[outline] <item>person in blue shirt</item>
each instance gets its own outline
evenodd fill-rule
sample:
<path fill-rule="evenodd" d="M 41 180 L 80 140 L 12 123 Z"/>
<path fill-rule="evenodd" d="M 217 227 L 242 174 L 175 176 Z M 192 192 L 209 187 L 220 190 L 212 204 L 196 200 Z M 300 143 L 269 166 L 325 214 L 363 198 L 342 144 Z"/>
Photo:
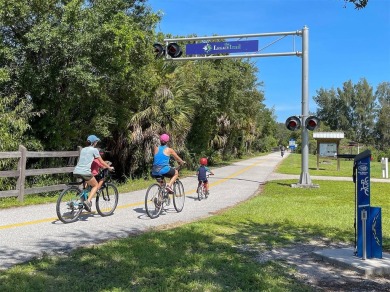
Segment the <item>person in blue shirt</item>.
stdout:
<path fill-rule="evenodd" d="M 91 166 L 94 159 L 98 159 L 100 163 L 104 168 L 108 168 L 111 172 L 115 169 L 110 166 L 102 159 L 96 146 L 100 139 L 94 135 L 90 135 L 87 139 L 88 146 L 81 149 L 80 156 L 77 164 L 73 171 L 73 176 L 84 179 L 87 184 L 92 187 L 87 200 L 83 203 L 88 211 L 91 212 L 92 203 L 91 201 L 98 189 L 98 183 L 96 179 L 93 175 L 91 170 Z"/>
<path fill-rule="evenodd" d="M 207 173 L 211 174 L 209 175 L 214 175 L 214 174 L 207 166 L 208 162 L 207 158 L 204 158 L 204 157 L 200 159 L 200 164 L 201 164 L 197 171 L 198 181 L 198 186 L 197 191 L 201 185 L 202 181 L 204 184 L 206 189 L 207 195 L 209 192 L 209 186 L 207 177 Z"/>
<path fill-rule="evenodd" d="M 166 190 L 170 193 L 174 193 L 172 188 L 174 183 L 179 176 L 178 170 L 170 166 L 169 162 L 171 156 L 180 164 L 185 164 L 186 162 L 181 159 L 173 149 L 168 147 L 167 143 L 168 143 L 170 139 L 169 135 L 164 133 L 160 137 L 160 146 L 154 146 L 154 158 L 153 165 L 151 173 L 153 177 L 160 176 L 171 178 L 169 182 L 166 186 Z"/>

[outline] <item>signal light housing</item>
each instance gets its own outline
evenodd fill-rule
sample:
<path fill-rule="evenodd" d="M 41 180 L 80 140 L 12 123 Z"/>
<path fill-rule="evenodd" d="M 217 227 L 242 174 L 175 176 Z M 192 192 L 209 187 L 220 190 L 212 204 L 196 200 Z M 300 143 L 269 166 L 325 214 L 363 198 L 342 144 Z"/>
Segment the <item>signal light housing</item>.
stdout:
<path fill-rule="evenodd" d="M 159 58 L 163 57 L 165 54 L 165 48 L 159 43 L 155 43 L 153 44 L 155 56 L 156 59 Z"/>
<path fill-rule="evenodd" d="M 287 119 L 285 123 L 285 124 L 288 130 L 293 131 L 298 130 L 301 126 L 301 120 L 296 116 L 292 116 L 288 118 Z"/>
<path fill-rule="evenodd" d="M 319 125 L 320 121 L 316 116 L 308 116 L 310 117 L 306 118 L 305 122 L 305 126 L 308 130 L 312 131 L 316 129 Z"/>
<path fill-rule="evenodd" d="M 180 46 L 176 43 L 169 43 L 167 47 L 167 54 L 173 58 L 177 58 L 181 56 L 183 52 L 182 51 Z"/>

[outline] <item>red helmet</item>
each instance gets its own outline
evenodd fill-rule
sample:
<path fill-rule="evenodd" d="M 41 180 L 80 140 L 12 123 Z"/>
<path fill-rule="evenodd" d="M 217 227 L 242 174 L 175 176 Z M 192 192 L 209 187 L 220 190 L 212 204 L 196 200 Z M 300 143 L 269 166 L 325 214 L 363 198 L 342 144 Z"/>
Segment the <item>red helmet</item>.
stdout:
<path fill-rule="evenodd" d="M 208 162 L 207 158 L 203 158 L 205 157 L 201 158 L 200 159 L 200 164 L 203 165 L 207 165 L 208 163 Z"/>

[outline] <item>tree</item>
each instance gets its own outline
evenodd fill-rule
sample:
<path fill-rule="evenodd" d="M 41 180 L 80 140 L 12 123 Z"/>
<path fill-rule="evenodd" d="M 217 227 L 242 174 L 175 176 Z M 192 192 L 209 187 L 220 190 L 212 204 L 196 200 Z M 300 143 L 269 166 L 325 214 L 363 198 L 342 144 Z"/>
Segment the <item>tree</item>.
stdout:
<path fill-rule="evenodd" d="M 390 82 L 383 82 L 379 84 L 375 93 L 375 96 L 379 103 L 378 116 L 376 126 L 376 143 L 379 149 L 383 150 L 387 150 L 390 146 L 390 87 Z"/>
<path fill-rule="evenodd" d="M 346 8 L 346 5 L 349 1 L 349 3 L 353 3 L 355 5 L 355 9 L 362 9 L 366 7 L 368 3 L 368 0 L 344 0 L 345 4 L 344 8 L 345 6 Z"/>
<path fill-rule="evenodd" d="M 349 139 L 355 140 L 361 143 L 372 143 L 374 131 L 376 102 L 373 93 L 373 89 L 363 77 L 355 86 L 351 81 L 345 82 L 342 88 L 328 90 L 320 89 L 314 99 L 318 106 L 317 114 L 319 118 L 329 126 L 331 130 L 338 131 L 344 131 Z"/>
<path fill-rule="evenodd" d="M 7 65 L 15 70 L 8 85 L 16 89 L 18 98 L 30 97 L 35 109 L 45 110 L 45 114 L 31 122 L 33 134 L 44 143 L 47 149 L 68 149 L 84 141 L 86 136 L 92 132 L 108 138 L 112 132 L 122 131 L 127 124 L 124 118 L 129 116 L 137 109 L 136 105 L 139 99 L 146 95 L 152 79 L 146 75 L 152 71 L 150 64 L 153 57 L 149 50 L 149 39 L 154 39 L 154 26 L 160 17 L 152 13 L 142 5 L 144 1 L 124 1 L 120 0 L 106 1 L 32 1 L 30 6 L 22 1 L 0 1 L 0 19 L 3 44 L 14 54 Z"/>

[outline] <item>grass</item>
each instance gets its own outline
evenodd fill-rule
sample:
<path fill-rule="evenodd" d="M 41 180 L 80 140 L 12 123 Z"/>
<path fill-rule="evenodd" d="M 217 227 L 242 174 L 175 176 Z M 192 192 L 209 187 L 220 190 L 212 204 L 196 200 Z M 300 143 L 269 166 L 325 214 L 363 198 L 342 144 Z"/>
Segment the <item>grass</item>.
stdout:
<path fill-rule="evenodd" d="M 320 158 L 319 163 L 319 169 L 317 170 L 317 155 L 309 155 L 308 160 L 309 158 L 309 171 L 310 175 L 317 176 L 333 176 L 348 177 L 352 177 L 353 169 L 353 165 L 354 161 L 350 160 L 340 159 L 340 170 L 337 170 L 337 159 L 328 158 Z M 291 174 L 301 174 L 301 154 L 292 153 L 285 159 L 278 169 L 278 173 Z M 380 162 L 371 161 L 370 166 L 371 178 L 382 178 L 382 170 Z"/>

